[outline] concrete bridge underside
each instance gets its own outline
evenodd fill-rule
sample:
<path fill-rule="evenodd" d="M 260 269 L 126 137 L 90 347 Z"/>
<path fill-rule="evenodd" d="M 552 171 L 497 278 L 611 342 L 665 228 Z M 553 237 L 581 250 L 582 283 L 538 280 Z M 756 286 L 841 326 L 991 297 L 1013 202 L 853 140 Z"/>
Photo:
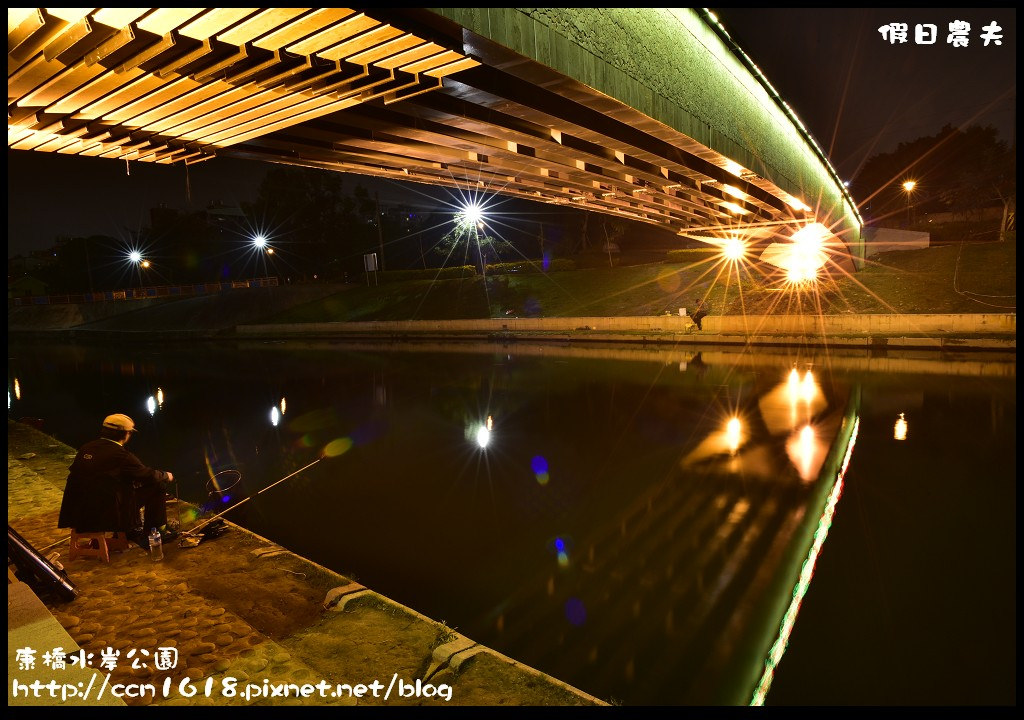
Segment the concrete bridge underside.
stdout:
<path fill-rule="evenodd" d="M 848 194 L 812 138 L 711 14 L 690 10 L 642 8 L 539 9 L 61 8 L 9 10 L 9 148 L 186 165 L 222 156 L 314 167 L 515 196 L 615 215 L 668 228 L 684 236 L 713 240 L 735 231 L 764 246 L 813 221 L 828 227 L 841 255 L 862 258 L 861 221 Z"/>

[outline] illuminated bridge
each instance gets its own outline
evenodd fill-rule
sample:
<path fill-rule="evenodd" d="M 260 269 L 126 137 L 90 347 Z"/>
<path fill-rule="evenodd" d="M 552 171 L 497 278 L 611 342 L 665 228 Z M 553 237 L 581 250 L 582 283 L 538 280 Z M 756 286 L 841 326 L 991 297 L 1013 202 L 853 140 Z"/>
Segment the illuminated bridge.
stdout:
<path fill-rule="evenodd" d="M 8 10 L 8 119 L 10 148 L 169 164 L 201 162 L 219 156 L 314 167 L 516 196 L 610 214 L 663 227 L 685 236 L 714 241 L 736 234 L 761 245 L 789 237 L 804 224 L 822 223 L 839 256 L 862 259 L 861 222 L 853 202 L 818 146 L 776 91 L 709 12 L 686 9 L 542 8 L 355 9 L 333 8 L 42 8 Z"/>

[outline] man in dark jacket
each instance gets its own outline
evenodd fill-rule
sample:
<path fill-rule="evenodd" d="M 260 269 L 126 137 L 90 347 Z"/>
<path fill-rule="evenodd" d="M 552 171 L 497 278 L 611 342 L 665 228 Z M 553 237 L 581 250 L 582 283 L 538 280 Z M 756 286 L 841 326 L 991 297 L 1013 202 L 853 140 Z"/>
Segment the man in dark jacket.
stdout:
<path fill-rule="evenodd" d="M 121 414 L 113 414 L 104 419 L 99 438 L 82 445 L 71 465 L 59 514 L 58 527 L 74 529 L 79 532 L 122 531 L 141 545 L 148 547 L 145 529 L 158 528 L 162 534 L 170 534 L 166 526 L 165 485 L 173 480 L 173 473 L 149 468 L 124 447 L 136 430 L 131 417 Z M 138 529 L 139 508 L 143 508 L 144 526 Z"/>
<path fill-rule="evenodd" d="M 698 329 L 698 330 L 702 330 L 702 319 L 707 316 L 709 307 L 705 300 L 698 297 L 695 301 L 695 308 L 692 314 L 692 318 Z"/>

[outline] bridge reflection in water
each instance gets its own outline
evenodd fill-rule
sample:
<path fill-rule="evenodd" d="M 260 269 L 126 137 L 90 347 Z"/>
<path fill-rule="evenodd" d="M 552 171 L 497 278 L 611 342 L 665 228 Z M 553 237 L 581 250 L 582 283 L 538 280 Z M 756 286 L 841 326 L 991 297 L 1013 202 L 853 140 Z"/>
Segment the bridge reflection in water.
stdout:
<path fill-rule="evenodd" d="M 929 465 L 966 407 L 981 422 L 991 408 L 992 449 L 1004 453 L 1003 407 L 1012 407 L 1014 364 L 976 358 L 954 385 L 972 404 L 952 405 L 949 378 L 965 366 L 934 356 L 876 358 L 867 354 L 651 348 L 634 345 L 577 348 L 551 344 L 250 342 L 233 344 L 135 346 L 25 343 L 10 346 L 11 417 L 43 417 L 45 429 L 73 446 L 91 437 L 96 420 L 114 409 L 134 414 L 141 431 L 132 443 L 141 457 L 182 477 L 182 498 L 197 500 L 209 474 L 236 467 L 243 474 L 239 497 L 256 492 L 330 448 L 333 457 L 254 500 L 231 519 L 456 629 L 466 636 L 600 697 L 628 704 L 746 704 L 764 701 L 834 514 L 843 514 L 843 473 L 854 447 L 861 416 L 872 420 L 865 440 L 875 453 L 856 454 L 861 481 L 883 490 L 887 505 L 901 480 L 878 463 L 879 437 L 898 445 L 899 462 Z M 1004 552 L 979 581 L 999 589 Z M 893 441 L 893 421 L 906 410 L 908 441 Z M 921 482 L 957 484 L 963 464 L 947 480 L 931 474 Z M 937 410 L 922 425 L 922 397 Z M 844 603 L 832 586 L 826 605 Z M 885 360 L 885 373 L 872 372 L 876 360 Z"/>
<path fill-rule="evenodd" d="M 679 704 L 762 704 L 781 656 L 841 492 L 842 475 L 855 441 L 860 390 L 839 384 L 823 388 L 808 370 L 794 383 L 795 368 L 779 383 L 765 389 L 719 427 L 703 428 L 704 438 L 680 460 L 677 472 L 645 490 L 630 505 L 598 524 L 566 552 L 567 539 L 556 539 L 561 565 L 530 579 L 487 617 L 488 631 L 476 639 L 563 678 L 587 677 L 589 687 L 618 688 L 613 696 L 629 704 L 668 698 Z M 553 635 L 540 629 L 559 628 Z"/>

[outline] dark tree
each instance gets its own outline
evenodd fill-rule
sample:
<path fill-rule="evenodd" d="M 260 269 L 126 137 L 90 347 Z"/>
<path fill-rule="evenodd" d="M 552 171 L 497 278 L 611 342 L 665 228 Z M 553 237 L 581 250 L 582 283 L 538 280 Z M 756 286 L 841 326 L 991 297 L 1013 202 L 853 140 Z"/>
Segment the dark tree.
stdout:
<path fill-rule="evenodd" d="M 901 225 L 906 216 L 909 205 L 919 217 L 921 213 L 949 210 L 969 216 L 986 207 L 1001 205 L 1010 210 L 1015 204 L 1015 153 L 1000 140 L 994 127 L 971 126 L 963 130 L 946 125 L 935 136 L 926 136 L 899 145 L 893 152 L 876 155 L 867 160 L 853 181 L 851 189 L 868 221 Z M 917 183 L 909 196 L 902 186 L 908 179 Z"/>
<path fill-rule="evenodd" d="M 357 257 L 376 241 L 376 228 L 373 221 L 372 201 L 364 190 L 355 197 L 344 195 L 343 174 L 324 170 L 286 166 L 278 166 L 268 171 L 260 187 L 255 202 L 242 206 L 253 226 L 266 229 L 273 244 L 281 249 L 283 257 L 301 274 L 308 276 L 328 274 Z"/>

